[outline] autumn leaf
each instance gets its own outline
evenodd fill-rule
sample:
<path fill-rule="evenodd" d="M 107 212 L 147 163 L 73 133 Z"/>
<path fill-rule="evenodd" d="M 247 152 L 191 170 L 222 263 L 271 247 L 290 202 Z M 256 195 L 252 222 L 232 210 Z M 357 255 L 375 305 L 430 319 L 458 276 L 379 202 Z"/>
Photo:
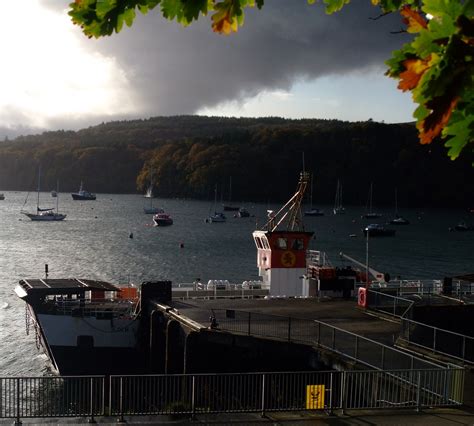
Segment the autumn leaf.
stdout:
<path fill-rule="evenodd" d="M 408 59 L 402 62 L 406 70 L 399 74 L 400 81 L 397 87 L 403 91 L 411 90 L 415 88 L 418 84 L 425 71 L 430 67 L 429 63 L 431 56 L 424 60 L 420 59 Z"/>
<path fill-rule="evenodd" d="M 427 29 L 427 22 L 423 16 L 419 12 L 414 10 L 409 6 L 403 6 L 400 11 L 400 14 L 404 17 L 403 21 L 407 26 L 407 33 L 418 33 L 423 29 Z"/>
<path fill-rule="evenodd" d="M 449 121 L 452 113 L 458 102 L 459 97 L 453 97 L 448 94 L 448 95 L 437 97 L 427 104 L 427 107 L 431 109 L 430 114 L 422 121 L 417 124 L 417 128 L 419 129 L 419 138 L 421 144 L 430 144 L 436 136 L 438 136 Z"/>

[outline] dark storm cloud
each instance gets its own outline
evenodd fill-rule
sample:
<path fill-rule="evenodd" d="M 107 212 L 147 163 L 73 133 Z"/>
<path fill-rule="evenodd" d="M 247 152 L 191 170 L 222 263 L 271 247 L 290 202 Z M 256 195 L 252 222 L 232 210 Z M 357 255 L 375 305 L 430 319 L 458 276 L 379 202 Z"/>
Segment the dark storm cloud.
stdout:
<path fill-rule="evenodd" d="M 357 0 L 338 13 L 330 16 L 325 14 L 323 4 L 308 6 L 305 0 L 269 0 L 262 10 L 255 9 L 247 12 L 245 25 L 236 34 L 229 36 L 218 35 L 212 32 L 209 19 L 205 18 L 187 28 L 165 20 L 156 12 L 140 18 L 132 28 L 125 28 L 121 34 L 90 43 L 104 54 L 113 54 L 128 73 L 133 88 L 138 92 L 145 115 L 166 115 L 192 113 L 204 106 L 212 107 L 222 101 L 242 98 L 256 94 L 263 90 L 288 89 L 297 78 L 313 79 L 333 74 L 343 74 L 379 67 L 382 74 L 384 68 L 383 61 L 390 57 L 390 52 L 401 45 L 405 36 L 389 33 L 400 29 L 400 18 L 394 15 L 377 20 L 369 19 L 379 14 L 379 9 L 371 6 L 370 2 Z"/>

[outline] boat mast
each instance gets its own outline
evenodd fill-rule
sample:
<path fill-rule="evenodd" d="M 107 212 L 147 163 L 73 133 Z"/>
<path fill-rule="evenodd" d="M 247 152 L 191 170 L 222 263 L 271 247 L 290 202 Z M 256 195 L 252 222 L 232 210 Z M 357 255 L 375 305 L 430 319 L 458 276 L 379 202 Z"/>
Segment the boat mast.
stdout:
<path fill-rule="evenodd" d="M 38 171 L 38 179 L 37 196 L 37 214 L 39 211 L 39 207 L 40 191 L 41 173 L 41 167 L 39 164 Z"/>

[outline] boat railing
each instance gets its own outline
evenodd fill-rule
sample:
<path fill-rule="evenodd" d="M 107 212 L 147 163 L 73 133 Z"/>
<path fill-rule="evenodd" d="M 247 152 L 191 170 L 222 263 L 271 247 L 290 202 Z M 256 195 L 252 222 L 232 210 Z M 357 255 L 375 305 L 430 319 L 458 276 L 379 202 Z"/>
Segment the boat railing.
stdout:
<path fill-rule="evenodd" d="M 47 301 L 46 304 L 48 311 L 53 312 L 58 315 L 68 315 L 81 314 L 81 316 L 108 316 L 112 315 L 113 317 L 124 316 L 131 316 L 135 311 L 137 301 L 128 300 L 104 299 L 96 301 L 88 299 L 75 299 L 73 300 L 55 300 Z"/>
<path fill-rule="evenodd" d="M 310 266 L 332 266 L 331 261 L 330 263 L 329 258 L 326 253 L 327 252 L 322 251 L 312 250 L 308 250 L 307 253 L 306 257 L 307 265 Z"/>

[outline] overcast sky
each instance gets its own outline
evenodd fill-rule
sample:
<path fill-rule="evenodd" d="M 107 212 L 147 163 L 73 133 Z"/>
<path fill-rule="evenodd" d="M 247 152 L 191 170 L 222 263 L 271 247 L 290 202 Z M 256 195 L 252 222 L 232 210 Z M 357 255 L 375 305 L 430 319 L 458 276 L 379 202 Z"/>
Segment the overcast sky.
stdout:
<path fill-rule="evenodd" d="M 402 94 L 396 88 L 397 82 L 383 75 L 386 68 L 383 62 L 390 57 L 390 52 L 402 45 L 405 35 L 390 33 L 401 29 L 400 18 L 394 15 L 371 21 L 380 12 L 367 1 L 356 0 L 341 12 L 330 16 L 325 15 L 323 4 L 308 6 L 306 0 L 267 0 L 264 8 L 247 11 L 245 25 L 233 36 L 213 34 L 208 17 L 186 28 L 163 19 L 158 11 L 139 17 L 132 28 L 124 28 L 120 34 L 98 40 L 86 38 L 67 16 L 68 0 L 27 0 L 1 3 L 3 19 L 0 31 L 3 59 L 0 71 L 0 128 L 8 129 L 9 136 L 34 130 L 77 129 L 116 119 L 146 118 L 160 115 L 193 114 L 245 116 L 280 116 L 292 118 L 334 118 L 351 121 L 372 119 L 377 121 L 394 122 L 412 121 L 413 105 L 408 94 Z"/>

